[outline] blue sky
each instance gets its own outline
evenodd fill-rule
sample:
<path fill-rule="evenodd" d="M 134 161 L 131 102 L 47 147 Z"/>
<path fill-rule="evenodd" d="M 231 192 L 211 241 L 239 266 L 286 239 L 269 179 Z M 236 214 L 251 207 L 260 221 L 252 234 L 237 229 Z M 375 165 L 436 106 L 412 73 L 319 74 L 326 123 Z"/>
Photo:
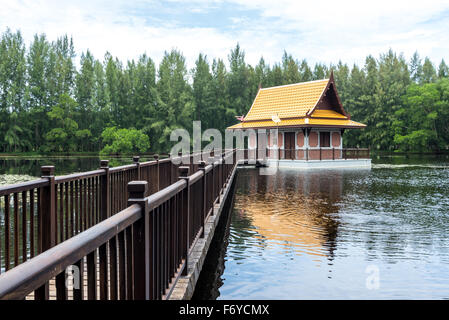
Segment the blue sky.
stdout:
<path fill-rule="evenodd" d="M 362 65 L 367 55 L 372 53 L 375 57 L 391 48 L 398 53 L 402 52 L 408 60 L 416 49 L 423 56 L 429 56 L 436 65 L 445 57 L 449 62 L 449 1 L 434 0 L 418 1 L 413 0 L 341 1 L 241 0 L 224 0 L 208 1 L 202 0 L 184 1 L 180 0 L 162 1 L 139 0 L 135 1 L 99 0 L 57 1 L 53 0 L 0 0 L 0 30 L 4 31 L 8 26 L 13 30 L 21 29 L 26 42 L 31 41 L 34 33 L 46 33 L 50 41 L 65 33 L 73 37 L 78 55 L 89 48 L 97 58 L 101 59 L 107 50 L 122 60 L 137 58 L 144 51 L 158 63 L 166 50 L 174 48 L 181 50 L 186 57 L 190 69 L 201 51 L 210 58 L 221 58 L 226 60 L 230 50 L 239 42 L 246 54 L 246 61 L 255 65 L 262 55 L 269 64 L 280 61 L 284 50 L 298 59 L 306 59 L 310 62 L 337 63 L 339 59 L 351 65 L 355 63 Z"/>

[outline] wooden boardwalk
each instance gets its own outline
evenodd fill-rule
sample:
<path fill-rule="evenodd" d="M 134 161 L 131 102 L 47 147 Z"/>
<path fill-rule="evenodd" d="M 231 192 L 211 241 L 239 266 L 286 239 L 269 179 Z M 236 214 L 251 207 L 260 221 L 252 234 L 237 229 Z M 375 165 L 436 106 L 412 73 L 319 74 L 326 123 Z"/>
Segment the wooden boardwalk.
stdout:
<path fill-rule="evenodd" d="M 55 177 L 53 166 L 42 166 L 42 178 L 35 181 L 0 188 L 0 197 L 4 197 L 5 217 L 7 223 L 4 239 L 6 251 L 0 253 L 0 265 L 15 263 L 15 267 L 0 275 L 0 299 L 11 300 L 32 300 L 36 298 L 52 300 L 85 300 L 89 299 L 128 300 L 150 300 L 169 299 L 178 280 L 187 275 L 192 265 L 189 261 L 190 252 L 198 241 L 203 241 L 207 221 L 220 199 L 230 177 L 237 165 L 236 150 L 232 149 L 208 158 L 208 164 L 204 161 L 193 163 L 194 155 L 177 156 L 181 159 L 186 158 L 188 165 L 176 164 L 170 159 L 158 160 L 140 163 L 137 156 L 132 165 L 109 168 L 107 160 L 101 161 L 100 169 L 79 174 Z M 27 249 L 40 252 L 25 263 L 16 260 L 22 248 Z M 80 267 L 81 283 L 73 288 L 73 277 L 77 278 L 76 270 L 67 271 L 73 264 Z M 34 233 L 27 234 L 27 224 Z M 43 295 L 45 287 L 48 291 L 48 296 Z"/>

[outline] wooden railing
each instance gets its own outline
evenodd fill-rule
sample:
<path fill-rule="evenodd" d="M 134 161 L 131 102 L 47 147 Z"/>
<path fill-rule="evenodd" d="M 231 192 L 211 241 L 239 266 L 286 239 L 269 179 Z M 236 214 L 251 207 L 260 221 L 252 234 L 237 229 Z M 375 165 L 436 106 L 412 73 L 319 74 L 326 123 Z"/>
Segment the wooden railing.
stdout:
<path fill-rule="evenodd" d="M 127 184 L 133 180 L 140 180 L 151 181 L 149 194 L 152 194 L 172 184 L 178 180 L 178 167 L 169 158 L 159 159 L 158 155 L 154 155 L 154 161 L 139 162 L 139 157 L 133 157 L 133 164 L 118 167 L 110 168 L 108 160 L 101 160 L 99 170 L 62 176 L 54 176 L 54 166 L 43 166 L 41 179 L 18 184 L 0 187 L 0 209 L 4 214 L 3 223 L 0 223 L 0 274 L 24 262 L 38 254 L 74 236 L 122 210 L 127 207 Z M 193 164 L 194 154 L 185 156 L 190 158 L 190 172 L 195 172 L 198 168 L 198 164 Z"/>
<path fill-rule="evenodd" d="M 179 174 L 167 169 L 164 174 L 170 173 L 170 179 L 176 176 L 176 182 L 150 195 L 150 190 L 155 190 L 154 184 L 161 184 L 161 171 L 159 166 L 159 175 L 155 178 L 149 170 L 145 180 L 127 181 L 144 176 L 140 170 L 146 166 L 137 164 L 107 170 L 103 163 L 102 172 L 95 171 L 78 176 L 65 176 L 58 179 L 64 193 L 67 182 L 69 190 L 93 190 L 99 185 L 102 196 L 95 198 L 99 203 L 98 214 L 88 215 L 96 210 L 83 212 L 64 221 L 75 228 L 61 228 L 70 235 L 67 240 L 64 234 L 61 243 L 50 248 L 40 248 L 43 252 L 0 275 L 0 299 L 23 299 L 32 293 L 34 298 L 42 300 L 50 298 L 50 284 L 54 279 L 55 298 L 61 300 L 72 298 L 76 300 L 89 299 L 165 299 L 169 297 L 180 275 L 187 273 L 189 252 L 199 238 L 204 237 L 204 227 L 209 215 L 213 214 L 213 204 L 220 200 L 220 194 L 227 183 L 235 167 L 235 150 L 221 155 L 218 160 L 209 165 L 202 162 L 178 168 Z M 57 204 L 56 197 L 57 193 L 51 191 L 56 183 L 50 168 L 44 168 L 49 175 L 39 181 L 15 186 L 14 192 L 26 192 L 26 190 L 36 190 L 41 200 L 38 206 L 41 220 L 40 229 L 45 230 L 44 224 L 50 218 L 42 219 L 44 212 L 53 211 L 47 207 Z M 79 286 L 69 290 L 66 285 L 66 268 L 73 265 L 79 270 Z M 120 182 L 127 184 L 126 203 L 117 202 L 115 206 L 108 206 L 108 194 L 120 195 Z M 105 210 L 109 208 L 119 208 L 122 204 L 125 208 L 109 218 Z M 42 244 L 49 244 L 56 239 L 56 228 L 50 240 L 43 237 Z M 107 192 L 103 189 L 108 185 L 114 186 L 113 179 L 118 183 Z M 87 180 L 98 176 L 98 181 L 91 183 Z M 198 167 L 198 172 L 189 175 L 190 170 Z M 43 204 L 47 197 L 54 201 Z M 113 173 L 121 173 L 111 179 Z M 70 182 L 83 180 L 76 184 Z M 83 196 L 83 201 L 90 198 Z"/>

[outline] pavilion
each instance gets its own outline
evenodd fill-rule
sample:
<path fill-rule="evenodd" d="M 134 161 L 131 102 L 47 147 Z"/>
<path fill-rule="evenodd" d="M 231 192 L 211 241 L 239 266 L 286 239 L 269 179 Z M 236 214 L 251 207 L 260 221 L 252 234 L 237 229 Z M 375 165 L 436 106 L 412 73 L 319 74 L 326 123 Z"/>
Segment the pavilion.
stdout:
<path fill-rule="evenodd" d="M 257 95 L 249 111 L 245 117 L 241 117 L 241 122 L 227 128 L 229 130 L 243 130 L 256 129 L 258 134 L 249 135 L 248 144 L 248 154 L 258 154 L 257 159 L 260 159 L 260 135 L 260 131 L 266 135 L 266 152 L 263 152 L 263 160 L 271 165 L 295 167 L 372 167 L 368 149 L 343 149 L 343 134 L 346 129 L 361 129 L 367 126 L 352 120 L 350 114 L 344 110 L 336 88 L 333 71 L 328 79 L 319 80 L 266 88 L 259 88 Z"/>

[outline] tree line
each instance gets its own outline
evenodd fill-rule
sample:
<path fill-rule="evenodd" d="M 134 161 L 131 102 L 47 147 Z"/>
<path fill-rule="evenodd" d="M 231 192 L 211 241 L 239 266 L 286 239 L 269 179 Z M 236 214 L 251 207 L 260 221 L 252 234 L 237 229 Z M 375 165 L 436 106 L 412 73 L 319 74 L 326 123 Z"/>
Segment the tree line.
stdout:
<path fill-rule="evenodd" d="M 101 60 L 95 58 L 89 50 L 82 53 L 77 66 L 73 40 L 66 35 L 50 42 L 45 34 L 37 35 L 27 47 L 20 32 L 8 29 L 1 34 L 0 47 L 0 152 L 133 152 L 138 151 L 167 152 L 171 146 L 170 133 L 175 128 L 192 129 L 192 121 L 200 119 L 203 129 L 214 128 L 224 131 L 226 127 L 235 123 L 235 115 L 246 115 L 260 86 L 268 87 L 326 78 L 333 69 L 339 94 L 345 109 L 350 113 L 353 120 L 367 124 L 366 130 L 346 130 L 344 137 L 346 146 L 358 146 L 381 150 L 432 152 L 446 150 L 449 145 L 449 69 L 443 59 L 436 68 L 429 58 L 422 59 L 417 52 L 407 62 L 403 55 L 390 50 L 376 58 L 370 55 L 362 66 L 342 64 L 328 65 L 318 63 L 311 67 L 306 60 L 299 60 L 284 51 L 281 61 L 270 66 L 262 57 L 256 66 L 245 63 L 245 53 L 238 44 L 228 55 L 228 61 L 217 59 L 210 60 L 200 52 L 193 68 L 189 70 L 182 52 L 174 49 L 166 52 L 157 68 L 151 57 L 143 54 L 136 60 L 129 60 L 124 63 L 107 52 Z"/>

